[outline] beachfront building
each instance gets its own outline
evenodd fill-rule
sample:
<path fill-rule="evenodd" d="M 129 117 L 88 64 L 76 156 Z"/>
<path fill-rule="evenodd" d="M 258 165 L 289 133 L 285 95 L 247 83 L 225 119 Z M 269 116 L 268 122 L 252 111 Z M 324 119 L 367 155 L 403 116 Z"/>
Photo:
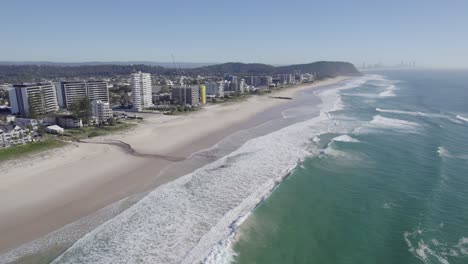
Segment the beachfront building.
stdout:
<path fill-rule="evenodd" d="M 208 97 L 224 97 L 224 82 L 222 81 L 218 82 L 210 81 L 205 84 L 206 86 L 206 93 Z"/>
<path fill-rule="evenodd" d="M 201 104 L 204 104 L 202 105 L 206 104 L 206 85 L 200 85 L 200 96 Z"/>
<path fill-rule="evenodd" d="M 63 115 L 65 116 L 61 116 L 57 117 L 57 123 L 60 127 L 70 129 L 83 127 L 82 120 L 71 115 Z"/>
<path fill-rule="evenodd" d="M 37 130 L 37 129 L 41 124 L 41 122 L 35 119 L 27 118 L 16 118 L 14 122 L 15 122 L 16 125 L 23 127 L 29 127 L 33 130 Z"/>
<path fill-rule="evenodd" d="M 0 147 L 3 148 L 16 145 L 20 145 L 25 144 L 32 141 L 32 138 L 29 132 L 29 131 L 22 127 L 17 125 L 1 125 L 0 123 Z"/>
<path fill-rule="evenodd" d="M 273 82 L 273 77 L 271 76 L 265 76 L 265 80 L 267 88 L 268 87 L 275 87 L 274 83 Z"/>
<path fill-rule="evenodd" d="M 89 81 L 85 84 L 87 84 L 87 90 L 90 101 L 95 101 L 99 100 L 103 102 L 109 102 L 109 86 L 107 82 L 103 81 Z"/>
<path fill-rule="evenodd" d="M 241 79 L 239 83 L 239 92 L 242 93 L 248 92 L 246 88 L 247 86 L 245 82 L 245 79 Z"/>
<path fill-rule="evenodd" d="M 145 108 L 152 107 L 152 97 L 151 78 L 150 73 L 145 73 L 139 72 L 137 73 L 132 73 L 131 77 L 132 99 L 133 105 L 133 109 L 137 111 L 141 111 Z"/>
<path fill-rule="evenodd" d="M 229 75 L 225 77 L 225 81 L 224 90 L 227 91 L 232 91 L 237 92 L 239 88 L 238 83 L 238 77 L 233 75 Z"/>
<path fill-rule="evenodd" d="M 14 123 L 16 119 L 17 118 L 13 115 L 0 115 L 0 124 L 1 122 L 8 123 Z"/>
<path fill-rule="evenodd" d="M 34 84 L 21 84 L 15 85 L 9 89 L 9 95 L 11 110 L 12 113 L 18 115 L 26 117 L 31 116 L 43 115 L 49 113 L 54 112 L 58 110 L 58 105 L 55 85 L 51 83 L 36 83 Z"/>
<path fill-rule="evenodd" d="M 244 78 L 246 84 L 251 86 L 258 87 L 263 87 L 261 86 L 268 87 L 272 82 L 272 77 L 270 76 L 246 76 L 245 79 Z"/>
<path fill-rule="evenodd" d="M 293 84 L 295 82 L 294 79 L 294 75 L 292 74 L 278 74 L 278 79 L 279 79 L 281 84 Z"/>
<path fill-rule="evenodd" d="M 171 96 L 172 98 L 173 104 L 183 105 L 187 105 L 196 106 L 200 104 L 200 88 L 196 86 L 188 86 L 184 87 L 176 87 L 172 88 Z"/>
<path fill-rule="evenodd" d="M 76 81 L 72 82 L 61 82 L 57 84 L 57 91 L 58 103 L 60 107 L 66 108 L 70 108 L 74 104 L 84 97 L 88 97 L 91 101 L 100 100 L 105 102 L 109 102 L 109 98 L 108 83 L 104 81 Z"/>
<path fill-rule="evenodd" d="M 108 102 L 104 102 L 100 100 L 95 100 L 97 101 L 92 101 L 92 114 L 98 124 L 106 123 L 113 115 L 113 112 Z"/>

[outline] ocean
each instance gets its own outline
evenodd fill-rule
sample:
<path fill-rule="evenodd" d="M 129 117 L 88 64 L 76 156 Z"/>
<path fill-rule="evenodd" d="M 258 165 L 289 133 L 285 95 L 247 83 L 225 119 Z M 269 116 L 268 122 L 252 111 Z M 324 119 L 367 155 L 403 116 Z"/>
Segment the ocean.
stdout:
<path fill-rule="evenodd" d="M 238 230 L 236 241 L 233 247 L 235 255 L 233 263 L 370 263 L 468 263 L 468 71 L 411 71 L 378 72 L 361 85 L 340 92 L 343 108 L 330 114 L 335 123 L 343 128 L 322 134 L 309 144 L 313 147 L 321 149 L 321 154 L 306 158 L 264 203 L 260 205 Z"/>
<path fill-rule="evenodd" d="M 201 158 L 223 156 L 191 173 L 157 188 L 127 210 L 83 237 L 53 263 L 358 263 L 468 263 L 468 71 L 408 71 L 373 72 L 330 86 L 302 92 L 300 97 L 282 108 L 281 115 L 262 125 L 239 132 L 210 149 L 196 154 Z M 242 142 L 241 146 L 230 151 L 235 142 Z"/>

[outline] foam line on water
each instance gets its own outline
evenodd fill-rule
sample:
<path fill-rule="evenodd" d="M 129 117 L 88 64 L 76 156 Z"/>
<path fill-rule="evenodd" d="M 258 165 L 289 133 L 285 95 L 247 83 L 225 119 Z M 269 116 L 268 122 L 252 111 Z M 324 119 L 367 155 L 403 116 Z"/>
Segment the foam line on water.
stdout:
<path fill-rule="evenodd" d="M 420 129 L 421 129 L 421 125 L 415 122 L 400 119 L 384 117 L 380 115 L 375 115 L 372 120 L 367 123 L 369 124 L 364 125 L 356 130 L 355 133 L 362 134 L 377 132 L 388 130 L 405 133 L 419 133 Z"/>
<path fill-rule="evenodd" d="M 456 115 L 456 118 L 465 122 L 468 122 L 468 118 L 466 117 L 464 117 L 460 115 Z"/>
<path fill-rule="evenodd" d="M 398 110 L 388 109 L 376 108 L 376 111 L 382 113 L 387 113 L 404 115 L 415 116 L 425 117 L 432 118 L 440 118 L 447 119 L 452 122 L 460 124 L 460 122 L 452 117 L 454 116 L 449 114 L 430 113 L 411 111 Z"/>

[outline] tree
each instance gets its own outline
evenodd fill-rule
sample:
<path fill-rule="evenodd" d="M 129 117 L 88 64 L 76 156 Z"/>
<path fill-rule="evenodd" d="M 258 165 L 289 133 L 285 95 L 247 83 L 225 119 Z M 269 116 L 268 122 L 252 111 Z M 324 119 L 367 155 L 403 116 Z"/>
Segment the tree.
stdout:
<path fill-rule="evenodd" d="M 107 121 L 110 126 L 115 126 L 117 123 L 115 118 L 114 117 L 110 117 Z"/>
<path fill-rule="evenodd" d="M 160 92 L 161 93 L 169 93 L 170 91 L 170 87 L 168 86 L 162 86 Z"/>
<path fill-rule="evenodd" d="M 81 119 L 84 124 L 89 125 L 92 115 L 92 107 L 90 99 L 86 96 L 77 101 L 72 105 L 70 109 L 72 112 L 75 118 L 77 118 Z"/>
<path fill-rule="evenodd" d="M 32 119 L 36 119 L 40 116 L 41 112 L 39 108 L 41 107 L 42 101 L 41 95 L 36 93 L 30 93 L 28 97 L 29 113 L 28 117 Z"/>

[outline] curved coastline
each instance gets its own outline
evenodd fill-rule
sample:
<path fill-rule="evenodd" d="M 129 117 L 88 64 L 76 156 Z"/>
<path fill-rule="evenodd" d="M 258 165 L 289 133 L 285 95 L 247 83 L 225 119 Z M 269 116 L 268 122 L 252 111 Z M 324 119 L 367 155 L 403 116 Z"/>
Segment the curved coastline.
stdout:
<path fill-rule="evenodd" d="M 169 164 L 163 167 L 173 167 L 171 176 L 164 180 L 159 179 L 152 183 L 151 187 L 147 189 L 148 191 L 144 191 L 129 198 L 125 198 L 118 203 L 120 205 L 109 205 L 108 208 L 104 209 L 107 213 L 98 212 L 93 214 L 90 218 L 101 218 L 101 220 L 96 221 L 90 225 L 90 229 L 106 221 L 126 208 L 137 201 L 142 197 L 150 190 L 156 186 L 166 183 L 171 180 L 178 178 L 184 170 L 177 170 L 177 163 Z M 216 137 L 224 137 L 231 134 L 253 126 L 262 124 L 274 115 L 279 116 L 285 104 L 275 103 L 267 106 L 260 112 L 266 115 L 262 118 L 253 116 L 253 117 L 246 119 L 239 123 L 234 124 L 230 127 L 224 128 L 224 132 L 216 131 Z M 21 255 L 21 252 L 33 253 L 42 251 L 44 248 L 37 247 L 38 243 L 35 244 L 35 250 L 28 249 L 27 244 L 21 247 L 0 256 L 0 262 L 7 259 L 11 260 Z M 75 231 L 68 231 L 63 233 L 61 237 L 65 237 L 67 233 L 75 232 L 77 227 L 78 226 L 84 230 L 88 229 L 80 224 L 72 223 L 67 228 Z M 311 87 L 301 87 L 302 88 L 290 89 L 278 92 L 281 93 L 285 93 L 289 95 L 295 94 Z M 323 82 L 313 86 L 312 87 L 321 87 L 325 85 L 336 83 L 343 80 L 344 78 L 332 80 L 327 82 Z M 137 144 L 135 151 L 147 153 L 145 146 Z M 189 156 L 193 154 L 188 155 L 187 151 L 182 150 L 173 152 L 176 154 Z M 191 163 L 186 170 L 187 170 L 199 167 L 204 164 L 195 164 Z M 127 144 L 128 140 L 124 140 L 130 138 L 130 143 L 132 147 L 131 141 L 135 139 L 131 137 L 126 137 L 124 136 L 122 140 Z M 109 151 L 109 147 L 114 149 L 114 146 L 106 146 L 107 151 Z M 74 239 L 78 239 L 81 235 L 77 234 Z M 83 222 L 94 222 L 89 220 L 81 221 Z M 285 100 L 272 100 L 275 101 L 287 101 Z M 87 233 L 86 231 L 82 231 L 81 234 Z M 103 141 L 109 140 L 107 137 Z M 109 212 L 114 212 L 107 215 L 106 214 Z M 44 240 L 50 240 L 50 237 Z M 30 245 L 34 245 L 34 243 L 30 243 Z M 248 103 L 252 104 L 252 102 L 245 102 Z M 204 145 L 209 146 L 209 143 Z M 276 113 L 273 115 L 272 111 Z M 204 141 L 201 138 L 200 141 Z M 176 175 L 178 171 L 179 175 Z M 232 145 L 231 147 L 235 149 Z"/>

